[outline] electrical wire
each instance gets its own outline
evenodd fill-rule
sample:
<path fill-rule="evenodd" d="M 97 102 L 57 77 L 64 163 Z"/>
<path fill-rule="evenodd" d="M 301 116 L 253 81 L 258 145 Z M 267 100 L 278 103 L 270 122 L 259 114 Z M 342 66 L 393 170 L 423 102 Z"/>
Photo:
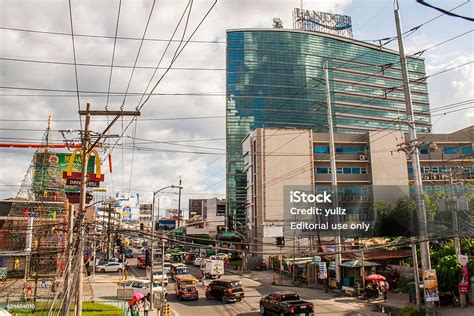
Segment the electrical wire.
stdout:
<path fill-rule="evenodd" d="M 74 66 L 75 82 L 77 97 L 77 104 L 79 112 L 81 110 L 80 99 L 80 92 L 79 88 L 78 77 L 76 54 L 75 46 L 74 33 L 73 22 L 72 9 L 71 0 L 68 1 L 69 12 L 71 35 L 72 46 L 73 56 Z M 79 114 L 80 125 L 81 131 L 82 129 L 82 119 L 80 115 Z"/>
<path fill-rule="evenodd" d="M 108 110 L 109 98 L 110 94 L 110 90 L 114 65 L 115 57 L 116 45 L 118 32 L 120 17 L 121 8 L 121 4 L 122 0 L 119 0 L 118 10 L 115 31 L 113 47 L 110 69 L 108 84 L 107 95 L 107 96 L 105 108 L 106 112 Z"/>

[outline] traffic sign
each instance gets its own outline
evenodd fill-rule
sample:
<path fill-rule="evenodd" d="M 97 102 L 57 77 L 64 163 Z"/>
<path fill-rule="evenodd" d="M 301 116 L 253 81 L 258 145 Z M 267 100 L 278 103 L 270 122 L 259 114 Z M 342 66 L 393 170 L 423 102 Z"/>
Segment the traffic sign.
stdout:
<path fill-rule="evenodd" d="M 468 263 L 468 259 L 469 259 L 467 255 L 459 255 L 458 258 L 462 266 L 466 266 Z"/>

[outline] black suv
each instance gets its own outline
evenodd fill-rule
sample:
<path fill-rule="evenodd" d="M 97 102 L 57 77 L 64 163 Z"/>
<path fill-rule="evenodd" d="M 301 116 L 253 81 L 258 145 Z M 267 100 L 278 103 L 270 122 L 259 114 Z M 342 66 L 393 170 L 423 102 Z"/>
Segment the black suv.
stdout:
<path fill-rule="evenodd" d="M 206 299 L 210 300 L 211 299 L 218 299 L 225 303 L 233 301 L 241 301 L 244 296 L 244 292 L 240 281 L 233 281 L 215 280 L 208 285 L 206 289 Z"/>

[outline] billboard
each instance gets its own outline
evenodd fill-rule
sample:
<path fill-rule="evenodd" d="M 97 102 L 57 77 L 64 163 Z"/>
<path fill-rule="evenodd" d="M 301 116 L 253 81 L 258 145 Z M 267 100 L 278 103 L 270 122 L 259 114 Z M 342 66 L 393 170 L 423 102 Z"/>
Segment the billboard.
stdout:
<path fill-rule="evenodd" d="M 176 220 L 170 219 L 162 219 L 160 220 L 159 221 L 159 230 L 172 230 L 176 229 Z"/>
<path fill-rule="evenodd" d="M 140 214 L 140 207 L 139 194 L 133 193 L 117 192 L 115 197 L 118 201 L 116 205 L 116 210 L 122 212 L 122 221 L 125 222 L 138 221 Z"/>

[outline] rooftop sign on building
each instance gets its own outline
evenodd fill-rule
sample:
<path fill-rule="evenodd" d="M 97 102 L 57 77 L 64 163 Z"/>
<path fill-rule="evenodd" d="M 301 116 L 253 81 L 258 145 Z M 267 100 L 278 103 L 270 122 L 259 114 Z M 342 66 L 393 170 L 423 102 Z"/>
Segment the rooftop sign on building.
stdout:
<path fill-rule="evenodd" d="M 293 9 L 293 21 L 294 29 L 309 31 L 316 31 L 352 38 L 352 25 L 350 16 L 320 12 L 298 8 Z"/>

